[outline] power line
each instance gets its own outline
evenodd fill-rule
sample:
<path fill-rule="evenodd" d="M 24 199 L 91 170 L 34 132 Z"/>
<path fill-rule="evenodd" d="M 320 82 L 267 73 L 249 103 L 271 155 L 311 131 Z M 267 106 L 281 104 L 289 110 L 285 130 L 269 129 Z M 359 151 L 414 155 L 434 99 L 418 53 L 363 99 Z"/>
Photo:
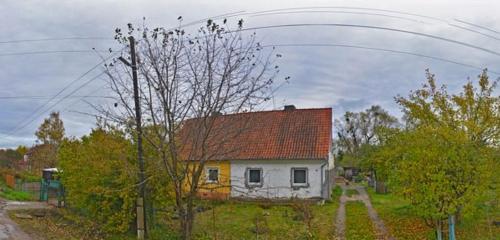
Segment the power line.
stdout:
<path fill-rule="evenodd" d="M 85 77 L 87 75 L 94 70 L 99 67 L 103 63 L 108 60 L 115 55 L 116 55 L 116 51 L 115 53 L 111 54 L 107 57 L 103 59 L 98 63 L 85 72 L 77 78 L 70 82 L 53 96 L 46 101 L 39 107 L 34 110 L 26 119 L 28 119 L 32 118 L 42 109 L 49 104 L 49 103 L 60 95 L 74 84 Z M 9 134 L 10 134 L 23 128 L 27 126 L 29 124 L 25 124 L 21 123 L 13 129 Z M 34 121 L 38 116 L 35 117 L 35 118 L 31 120 L 32 121 L 26 120 L 30 123 Z M 46 112 L 42 112 L 42 114 L 44 113 Z M 22 127 L 18 127 L 21 126 L 22 124 Z"/>
<path fill-rule="evenodd" d="M 106 37 L 90 36 L 92 37 L 77 36 L 73 36 L 71 37 L 56 37 L 46 38 L 28 39 L 6 40 L 0 41 L 0 44 L 14 43 L 35 42 L 61 41 L 78 40 L 107 40 L 111 41 L 115 40 L 114 38 Z M 230 17 L 246 12 L 244 11 L 235 11 L 237 12 L 233 12 L 217 15 L 210 18 L 206 18 L 199 20 L 194 21 L 187 24 L 181 26 L 189 26 L 211 19 L 225 17 Z"/>
<path fill-rule="evenodd" d="M 461 20 L 455 18 L 454 20 L 461 23 L 472 26 L 485 30 L 498 34 L 500 34 L 500 32 L 493 29 L 489 28 L 479 25 L 468 22 Z"/>
<path fill-rule="evenodd" d="M 500 41 L 500 38 L 487 34 L 481 32 L 476 30 L 464 27 L 449 23 L 449 25 L 454 27 L 462 29 L 468 31 L 484 36 L 495 40 Z"/>
<path fill-rule="evenodd" d="M 48 99 L 54 97 L 52 96 L 0 96 L 0 100 L 11 100 L 9 99 L 18 100 L 23 100 L 27 99 L 31 100 L 31 99 L 35 100 L 42 99 Z M 114 99 L 114 97 L 110 96 L 105 96 L 87 95 L 75 95 L 68 98 L 105 98 Z"/>
<path fill-rule="evenodd" d="M 412 21 L 419 23 L 427 23 L 414 19 L 406 18 L 392 15 L 361 12 L 337 11 L 311 11 L 306 9 L 347 9 L 362 10 L 393 13 L 409 16 L 431 19 L 439 22 L 444 23 L 451 27 L 482 35 L 482 36 L 493 39 L 498 40 L 498 38 L 490 35 L 479 32 L 469 28 L 467 28 L 453 24 L 446 20 L 441 18 L 439 18 L 407 12 L 374 8 L 347 7 L 337 7 L 307 7 L 285 8 L 276 9 L 250 13 L 252 17 L 253 16 L 274 15 L 281 14 L 298 13 L 317 12 L 348 13 L 352 14 L 373 15 L 380 16 L 389 17 Z M 479 25 L 473 24 L 463 21 L 454 18 L 455 21 L 498 33 L 500 33 L 496 31 Z M 287 10 L 295 10 L 290 12 L 283 12 Z"/>
<path fill-rule="evenodd" d="M 11 136 L 15 132 L 20 130 L 24 128 L 36 120 L 40 116 L 51 110 L 54 107 L 64 100 L 68 98 L 73 94 L 93 81 L 104 74 L 105 70 L 98 75 L 81 85 L 76 89 L 69 94 L 62 98 L 54 104 L 47 109 L 36 116 L 33 116 L 38 112 L 46 106 L 53 100 L 59 96 L 63 92 L 70 87 L 76 82 L 84 78 L 88 74 L 98 67 L 103 63 L 115 56 L 118 52 L 114 52 L 116 53 L 111 54 L 95 65 L 79 77 L 71 82 L 62 89 L 55 95 L 53 96 L 41 106 L 39 107 L 26 118 L 33 118 L 24 124 L 22 123 L 14 128 L 14 129 L 7 134 L 7 136 Z M 73 38 L 62 38 L 40 39 L 20 40 L 16 40 L 17 42 L 22 41 L 46 41 L 59 40 L 80 39 L 80 37 L 75 37 Z M 236 14 L 241 13 L 241 12 L 233 12 L 225 14 L 218 15 L 213 17 L 214 19 L 229 16 Z M 193 25 L 206 20 L 205 18 L 200 20 L 192 22 L 182 26 L 188 26 Z M 119 51 L 120 52 L 126 48 L 126 46 L 120 49 Z M 6 42 L 14 42 L 12 41 L 3 41 Z"/>
<path fill-rule="evenodd" d="M 243 29 L 245 31 L 251 30 L 275 28 L 290 27 L 313 26 L 326 26 L 345 27 L 366 28 L 399 32 L 427 37 L 449 42 L 473 48 L 493 54 L 500 56 L 500 54 L 494 51 L 470 44 L 450 39 L 428 34 L 422 33 L 399 29 L 365 25 L 325 23 L 320 24 L 294 24 L 274 25 L 258 27 L 255 27 Z M 40 107 L 30 116 L 27 118 L 30 118 L 43 108 L 50 102 L 71 86 L 77 81 L 81 79 L 90 72 L 97 68 L 101 64 L 113 56 L 112 55 L 102 61 L 85 73 L 80 77 L 72 82 L 60 91 L 54 96 L 44 104 Z M 477 67 L 470 65 L 449 60 L 441 58 L 429 56 L 425 56 L 421 54 L 412 53 L 401 51 L 392 50 L 384 49 L 377 49 L 383 51 L 390 51 L 395 53 L 399 53 L 431 58 L 461 65 L 471 67 L 477 68 Z M 216 16 L 217 17 L 231 17 L 238 16 L 239 11 L 235 13 L 233 13 Z M 28 124 L 24 124 L 21 128 L 17 127 L 12 131 L 14 131 L 21 129 L 25 127 L 35 120 L 39 116 L 36 116 L 34 120 L 33 118 Z M 211 18 L 207 18 L 202 20 L 192 22 L 182 26 L 187 26 L 195 24 Z M 69 97 L 64 97 L 55 104 L 50 107 L 47 111 L 51 111 L 51 108 L 55 106 L 63 100 Z M 85 84 L 72 92 L 69 96 L 77 91 L 87 85 Z M 410 14 L 416 16 L 420 15 Z M 263 12 L 269 12 L 268 10 Z M 393 10 L 388 12 L 394 12 Z M 240 15 L 246 15 L 245 13 Z M 375 48 L 371 49 L 375 51 Z M 368 49 L 367 47 L 364 48 Z"/>
<path fill-rule="evenodd" d="M 444 58 L 427 55 L 418 53 L 403 51 L 389 49 L 369 47 L 356 45 L 338 44 L 311 44 L 305 43 L 303 44 L 279 44 L 265 45 L 261 47 L 332 47 L 351 48 L 369 50 L 387 52 L 401 54 L 409 55 L 426 58 L 454 64 L 458 65 L 472 68 L 480 70 L 484 69 L 473 65 L 452 60 Z M 493 71 L 488 69 L 488 72 L 493 73 L 500 76 L 500 72 Z"/>
<path fill-rule="evenodd" d="M 300 7 L 286 8 L 282 8 L 267 10 L 256 12 L 253 13 L 256 14 L 260 14 L 265 13 L 282 11 L 291 10 L 317 9 L 349 9 L 360 10 L 377 11 L 381 12 L 394 13 L 411 16 L 419 17 L 428 19 L 441 22 L 447 22 L 446 20 L 430 16 L 423 15 L 407 12 L 401 11 L 391 10 L 376 8 L 358 7 L 336 6 L 314 6 L 310 7 Z"/>
<path fill-rule="evenodd" d="M 369 25 L 351 24 L 329 23 L 300 23 L 296 24 L 283 24 L 263 26 L 246 28 L 242 29 L 242 31 L 246 31 L 264 29 L 282 28 L 297 27 L 321 26 L 330 27 L 339 27 L 358 28 L 362 28 L 379 30 L 397 32 L 426 37 L 448 42 L 482 51 L 495 55 L 500 56 L 498 52 L 475 45 L 468 43 L 438 36 L 429 34 L 412 31 L 401 29 L 385 27 L 375 26 Z"/>
<path fill-rule="evenodd" d="M 56 37 L 52 38 L 48 38 L 28 39 L 8 40 L 0 41 L 0 44 L 13 43 L 33 42 L 38 42 L 55 41 L 59 41 L 78 40 L 114 40 L 113 38 L 99 37 Z"/>
<path fill-rule="evenodd" d="M 104 74 L 105 74 L 105 71 L 104 71 L 99 74 L 88 80 L 81 85 L 77 88 L 50 106 L 49 107 L 46 111 L 42 112 L 39 114 L 35 116 L 30 120 L 25 123 L 19 127 L 16 128 L 9 133 L 10 136 L 13 132 L 18 131 L 28 126 L 33 122 L 39 117 L 43 115 L 48 111 L 49 111 L 54 107 L 78 91 L 92 82 L 97 79 Z"/>
<path fill-rule="evenodd" d="M 284 11 L 280 12 L 262 13 L 251 15 L 249 16 L 252 17 L 264 16 L 273 15 L 289 14 L 310 13 L 337 13 L 354 14 L 383 17 L 392 18 L 403 20 L 405 20 L 418 23 L 427 23 L 420 20 L 409 18 L 391 15 L 375 13 L 365 12 L 340 11 L 332 10 L 303 10 L 299 11 Z"/>
<path fill-rule="evenodd" d="M 50 54 L 69 53 L 88 53 L 103 52 L 107 52 L 105 51 L 85 50 L 57 50 L 49 51 L 51 50 L 47 51 L 38 51 L 20 52 L 4 53 L 0 53 L 0 57 L 5 56 L 11 56 L 30 55 L 35 55 Z"/>

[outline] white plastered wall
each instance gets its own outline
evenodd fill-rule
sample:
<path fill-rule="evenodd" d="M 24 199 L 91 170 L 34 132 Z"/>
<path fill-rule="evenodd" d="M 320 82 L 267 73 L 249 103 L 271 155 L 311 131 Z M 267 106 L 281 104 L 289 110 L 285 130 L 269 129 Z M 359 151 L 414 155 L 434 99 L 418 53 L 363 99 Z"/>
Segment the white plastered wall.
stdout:
<path fill-rule="evenodd" d="M 322 198 L 322 180 L 324 179 L 325 169 L 328 170 L 328 162 L 325 160 L 239 160 L 237 161 L 231 161 L 231 197 L 258 198 L 289 198 L 293 197 L 304 198 Z M 308 187 L 293 188 L 291 185 L 291 168 L 308 168 Z M 263 170 L 263 184 L 259 187 L 247 187 L 246 182 L 245 175 L 247 168 L 258 168 Z"/>

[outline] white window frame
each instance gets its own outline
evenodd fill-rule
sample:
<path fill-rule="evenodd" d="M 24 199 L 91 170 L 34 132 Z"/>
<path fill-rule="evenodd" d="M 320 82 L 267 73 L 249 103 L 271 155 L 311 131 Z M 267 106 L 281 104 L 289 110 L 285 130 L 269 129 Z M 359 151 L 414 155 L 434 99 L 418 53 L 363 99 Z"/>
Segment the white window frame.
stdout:
<path fill-rule="evenodd" d="M 291 168 L 291 175 L 290 183 L 291 181 L 291 186 L 296 188 L 299 187 L 309 187 L 309 175 L 308 173 L 309 171 L 307 167 L 293 167 L 295 168 Z M 305 183 L 295 183 L 294 180 L 295 180 L 294 175 L 296 170 L 304 170 L 305 172 Z"/>
<path fill-rule="evenodd" d="M 245 182 L 247 187 L 251 188 L 254 187 L 259 187 L 263 186 L 263 169 L 261 168 L 247 168 L 245 173 L 246 177 Z M 250 171 L 253 171 L 256 170 L 260 172 L 260 182 L 250 182 Z"/>
<path fill-rule="evenodd" d="M 207 167 L 206 170 L 206 182 L 209 183 L 218 183 L 220 179 L 220 171 L 219 167 Z M 211 180 L 210 177 L 210 171 L 212 170 L 216 170 L 217 172 L 217 180 Z"/>

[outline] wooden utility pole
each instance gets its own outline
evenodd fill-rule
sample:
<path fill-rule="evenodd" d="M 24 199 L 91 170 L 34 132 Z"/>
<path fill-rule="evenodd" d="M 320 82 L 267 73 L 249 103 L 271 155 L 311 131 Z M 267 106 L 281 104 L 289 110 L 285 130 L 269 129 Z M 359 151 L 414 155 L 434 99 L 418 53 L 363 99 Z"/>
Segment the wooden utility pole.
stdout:
<path fill-rule="evenodd" d="M 133 88 L 134 99 L 135 109 L 135 114 L 137 137 L 137 145 L 139 169 L 139 185 L 138 183 L 139 196 L 137 199 L 136 208 L 137 230 L 137 235 L 138 239 L 143 239 L 147 238 L 145 206 L 145 184 L 144 161 L 143 157 L 142 136 L 141 110 L 140 106 L 138 85 L 137 66 L 136 54 L 135 47 L 135 40 L 133 36 L 130 36 L 129 39 L 131 58 L 131 63 L 130 63 L 122 57 L 118 59 L 123 62 L 132 68 Z"/>

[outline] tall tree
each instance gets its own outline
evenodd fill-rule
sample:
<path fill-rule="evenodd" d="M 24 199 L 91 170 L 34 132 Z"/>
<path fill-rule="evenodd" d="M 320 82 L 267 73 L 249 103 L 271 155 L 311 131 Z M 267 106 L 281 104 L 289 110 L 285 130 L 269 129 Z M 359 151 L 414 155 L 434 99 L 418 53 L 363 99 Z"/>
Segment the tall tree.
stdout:
<path fill-rule="evenodd" d="M 428 125 L 436 125 L 449 127 L 458 130 L 464 131 L 470 140 L 482 145 L 494 146 L 498 147 L 500 143 L 500 109 L 500 96 L 494 94 L 499 80 L 491 81 L 490 80 L 485 69 L 478 77 L 478 85 L 476 88 L 472 81 L 468 81 L 463 87 L 463 91 L 457 94 L 449 94 L 445 85 L 438 87 L 436 84 L 435 75 L 426 70 L 427 83 L 423 85 L 421 89 L 411 92 L 407 98 L 400 96 L 396 97 L 396 102 L 401 105 L 409 126 Z"/>
<path fill-rule="evenodd" d="M 15 164 L 17 162 L 20 160 L 21 160 L 22 156 L 19 152 L 13 149 L 0 149 L 0 167 L 12 168 Z"/>
<path fill-rule="evenodd" d="M 64 125 L 60 117 L 59 112 L 52 112 L 48 118 L 44 119 L 43 123 L 39 127 L 35 134 L 39 141 L 43 144 L 48 144 L 53 145 L 57 147 L 62 141 L 64 137 L 65 133 Z"/>
<path fill-rule="evenodd" d="M 361 112 L 346 112 L 341 120 L 335 120 L 335 128 L 337 132 L 337 137 L 336 146 L 339 151 L 340 159 L 339 159 L 343 164 L 351 166 L 358 166 L 362 157 L 363 152 L 370 147 L 363 145 L 376 145 L 380 142 L 379 130 L 383 128 L 392 128 L 398 126 L 398 120 L 377 104 Z"/>
<path fill-rule="evenodd" d="M 498 161 L 500 105 L 500 97 L 493 95 L 497 82 L 489 82 L 486 70 L 479 77 L 479 88 L 475 88 L 471 81 L 464 85 L 463 91 L 457 94 L 448 94 L 446 86 L 437 87 L 434 75 L 427 71 L 427 82 L 421 89 L 411 92 L 408 97 L 396 96 L 396 102 L 400 104 L 406 116 L 408 123 L 406 129 L 389 135 L 387 142 L 381 149 L 372 156 L 386 172 L 395 191 L 409 198 L 420 214 L 437 228 L 437 232 L 439 237 L 445 218 L 459 215 L 463 209 L 473 209 L 478 200 L 485 196 L 497 198 L 499 178 L 495 173 L 500 171 Z"/>
<path fill-rule="evenodd" d="M 133 157 L 133 150 L 131 142 L 127 139 L 124 133 L 115 129 L 106 129 L 98 127 L 91 132 L 88 136 L 84 136 L 80 139 L 68 139 L 63 141 L 58 152 L 59 166 L 62 171 L 61 178 L 67 194 L 66 200 L 69 205 L 80 210 L 96 221 L 105 233 L 116 232 L 126 232 L 129 227 L 134 216 L 135 198 L 137 194 L 135 189 L 136 177 L 135 173 L 137 164 Z"/>
<path fill-rule="evenodd" d="M 65 132 L 63 121 L 61 120 L 58 112 L 52 112 L 48 118 L 44 119 L 43 123 L 39 127 L 35 134 L 38 139 L 39 144 L 31 148 L 28 154 L 29 158 L 29 162 L 32 173 L 37 174 L 41 174 L 41 169 L 49 167 L 55 167 L 57 164 L 57 153 L 58 149 L 64 138 Z"/>
<path fill-rule="evenodd" d="M 172 184 L 175 198 L 175 207 L 179 213 L 181 234 L 184 239 L 190 239 L 195 215 L 194 203 L 198 190 L 198 185 L 205 163 L 214 155 L 209 149 L 221 149 L 223 142 L 215 143 L 207 141 L 212 135 L 223 134 L 224 130 L 214 124 L 217 114 L 236 113 L 253 110 L 261 103 L 269 99 L 274 78 L 279 68 L 273 64 L 274 57 L 282 56 L 263 48 L 256 39 L 255 33 L 245 34 L 242 30 L 243 20 L 239 21 L 237 29 L 231 30 L 224 19 L 222 26 L 209 19 L 206 24 L 193 34 L 187 34 L 181 27 L 171 30 L 160 28 L 146 28 L 136 29 L 129 23 L 127 34 L 118 28 L 116 38 L 122 44 L 127 45 L 128 38 L 124 35 L 133 35 L 138 33 L 137 49 L 140 96 L 140 101 L 143 111 L 144 123 L 148 128 L 148 134 L 143 137 L 157 152 L 157 159 Z M 103 110 L 111 117 L 131 129 L 130 121 L 134 115 L 131 74 L 127 65 L 117 62 L 112 66 L 108 66 L 108 75 L 111 80 L 112 89 L 117 93 L 120 102 L 118 110 Z M 179 132 L 189 119 L 197 119 L 191 122 L 192 138 L 187 139 L 179 137 Z M 181 150 L 185 144 L 193 146 L 192 152 L 181 156 Z M 193 161 L 186 161 L 186 155 Z"/>

